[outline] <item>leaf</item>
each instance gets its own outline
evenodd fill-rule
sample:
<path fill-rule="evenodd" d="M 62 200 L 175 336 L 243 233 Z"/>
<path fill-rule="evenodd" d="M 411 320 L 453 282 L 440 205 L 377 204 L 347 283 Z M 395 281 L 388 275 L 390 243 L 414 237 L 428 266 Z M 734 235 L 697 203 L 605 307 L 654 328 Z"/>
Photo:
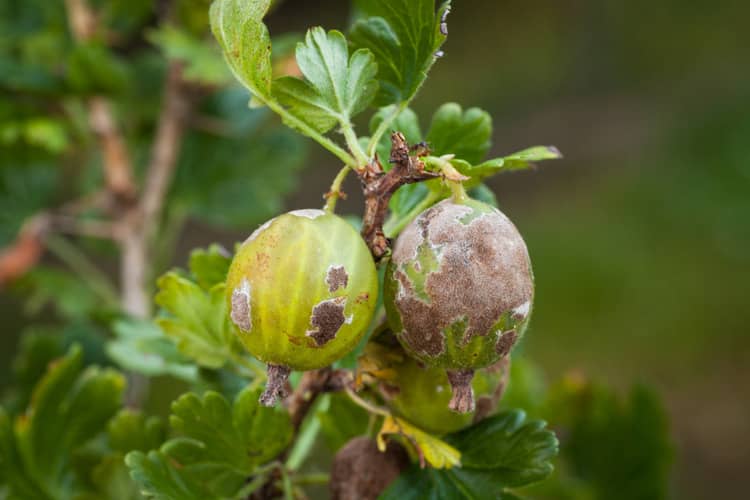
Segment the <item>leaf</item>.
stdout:
<path fill-rule="evenodd" d="M 26 308 L 30 314 L 39 314 L 48 306 L 52 306 L 57 313 L 69 320 L 77 320 L 87 317 L 102 306 L 100 299 L 89 285 L 77 275 L 67 271 L 46 266 L 37 266 L 29 272 L 15 284 L 19 290 L 26 294 Z M 59 293 L 62 289 L 66 293 Z"/>
<path fill-rule="evenodd" d="M 484 162 L 478 165 L 468 167 L 464 164 L 451 163 L 462 173 L 470 176 L 476 179 L 482 179 L 503 171 L 509 171 L 526 169 L 533 167 L 533 162 L 545 160 L 559 159 L 563 156 L 555 146 L 535 146 L 504 157 L 492 159 Z"/>
<path fill-rule="evenodd" d="M 449 468 L 461 465 L 461 453 L 449 444 L 417 428 L 400 418 L 387 416 L 384 421 L 381 429 L 377 437 L 377 443 L 380 451 L 385 451 L 387 444 L 384 437 L 389 434 L 397 434 L 405 437 L 411 445 L 415 448 L 420 459 L 420 463 L 425 462 L 436 468 Z"/>
<path fill-rule="evenodd" d="M 161 49 L 167 58 L 181 61 L 184 65 L 183 75 L 186 80 L 209 85 L 223 85 L 229 82 L 231 76 L 225 63 L 219 58 L 216 46 L 208 44 L 204 40 L 193 35 L 186 30 L 170 25 L 163 25 L 157 29 L 150 31 L 147 38 Z"/>
<path fill-rule="evenodd" d="M 593 488 L 596 498 L 604 497 L 614 500 L 643 500 L 668 497 L 670 467 L 673 456 L 673 448 L 670 437 L 667 415 L 657 396 L 644 386 L 635 386 L 624 401 L 612 391 L 601 386 L 586 383 L 582 384 L 563 384 L 552 391 L 548 412 L 557 414 L 565 436 L 562 448 L 562 457 L 570 473 L 575 477 L 583 480 Z"/>
<path fill-rule="evenodd" d="M 25 330 L 20 337 L 19 347 L 13 362 L 14 386 L 17 392 L 14 406 L 20 410 L 25 409 L 29 403 L 33 388 L 45 373 L 50 362 L 64 354 L 64 350 L 60 335 L 54 330 L 47 330 L 36 327 Z"/>
<path fill-rule="evenodd" d="M 349 58 L 347 42 L 343 34 L 338 31 L 333 30 L 326 33 L 323 28 L 318 27 L 308 30 L 305 40 L 297 45 L 296 54 L 297 65 L 306 79 L 302 80 L 292 77 L 282 77 L 273 82 L 273 95 L 284 105 L 289 108 L 294 115 L 323 134 L 332 128 L 336 122 L 348 124 L 354 116 L 365 109 L 373 99 L 377 90 L 377 82 L 374 78 L 377 68 L 372 53 L 366 49 L 355 50 Z"/>
<path fill-rule="evenodd" d="M 73 452 L 103 431 L 108 421 L 120 407 L 125 381 L 123 376 L 117 372 L 91 367 L 84 370 L 81 349 L 74 346 L 65 357 L 53 364 L 35 388 L 30 405 L 25 414 L 17 418 L 12 427 L 8 416 L 3 412 L 0 421 L 0 441 L 3 448 L 2 459 L 2 468 L 7 471 L 6 476 L 13 478 L 9 486 L 16 498 L 57 498 L 71 487 L 72 472 L 70 465 Z"/>
<path fill-rule="evenodd" d="M 298 181 L 298 172 L 304 165 L 308 146 L 303 137 L 290 130 L 278 127 L 268 131 L 263 124 L 264 110 L 253 110 L 248 112 L 244 104 L 246 99 L 243 92 L 228 90 L 217 96 L 220 106 L 219 119 L 232 125 L 231 136 L 219 136 L 194 132 L 189 134 L 185 142 L 172 194 L 173 201 L 192 216 L 210 224 L 241 229 L 249 232 L 252 227 L 263 222 L 283 210 L 283 196 L 295 188 Z"/>
<path fill-rule="evenodd" d="M 360 0 L 355 3 L 364 16 L 353 25 L 349 38 L 355 48 L 366 48 L 371 50 L 378 66 L 377 78 L 380 83 L 380 89 L 375 103 L 380 106 L 408 102 L 414 97 L 426 78 L 428 72 L 436 59 L 436 54 L 446 37 L 439 29 L 441 18 L 448 8 L 449 2 L 444 3 L 436 14 L 434 0 Z"/>
<path fill-rule="evenodd" d="M 489 498 L 511 499 L 516 498 L 503 489 L 522 486 L 543 479 L 552 471 L 551 459 L 557 454 L 557 441 L 552 432 L 544 428 L 544 423 L 536 420 L 527 421 L 522 411 L 516 410 L 491 417 L 462 431 L 450 435 L 445 438 L 446 443 L 455 447 L 461 452 L 461 466 L 450 469 L 435 470 L 412 467 L 382 494 L 380 499 L 423 498 L 466 498 L 479 500 Z"/>
<path fill-rule="evenodd" d="M 458 158 L 473 164 L 480 162 L 486 155 L 491 145 L 492 121 L 489 113 L 478 108 L 469 108 L 464 112 L 459 104 L 453 103 L 445 103 L 434 114 L 426 139 L 432 154 L 438 156 L 453 154 Z"/>
<path fill-rule="evenodd" d="M 225 58 L 236 78 L 245 85 L 256 98 L 263 102 L 270 98 L 272 74 L 271 51 L 271 40 L 267 29 L 262 20 L 271 4 L 271 0 L 215 0 L 210 9 L 210 22 L 213 33 L 223 50 Z"/>
<path fill-rule="evenodd" d="M 141 486 L 141 493 L 156 500 L 204 500 L 208 498 L 202 494 L 200 486 L 194 478 L 181 473 L 170 465 L 167 457 L 156 451 L 151 451 L 147 454 L 139 451 L 134 451 L 126 455 L 125 462 L 130 470 L 130 476 Z"/>
<path fill-rule="evenodd" d="M 123 455 L 118 453 L 106 456 L 93 469 L 91 473 L 91 481 L 96 491 L 88 492 L 84 494 L 76 495 L 72 500 L 99 500 L 103 499 L 112 500 L 139 500 L 143 498 L 140 494 L 137 485 L 130 475 L 129 471 L 124 462 Z"/>
<path fill-rule="evenodd" d="M 106 352 L 111 359 L 124 369 L 151 377 L 166 375 L 170 375 L 185 381 L 195 381 L 197 377 L 197 367 L 186 359 L 177 349 L 175 343 L 165 336 L 161 329 L 152 323 L 147 321 L 133 319 L 117 320 L 112 327 L 116 338 L 109 341 L 106 346 Z"/>
<path fill-rule="evenodd" d="M 163 422 L 157 417 L 148 417 L 138 410 L 126 408 L 120 410 L 108 424 L 107 429 L 108 443 L 111 450 L 125 453 L 134 450 L 147 451 L 158 447 L 164 442 L 166 435 Z"/>
<path fill-rule="evenodd" d="M 237 340 L 230 326 L 224 296 L 224 284 L 219 284 L 207 291 L 202 289 L 196 284 L 171 270 L 157 280 L 158 292 L 155 299 L 156 303 L 163 308 L 167 315 L 157 318 L 156 322 L 168 337 L 173 339 L 181 353 L 203 366 L 210 368 L 219 368 L 232 358 L 234 353 L 240 352 Z"/>
<path fill-rule="evenodd" d="M 446 441 L 461 450 L 463 467 L 481 470 L 490 470 L 494 480 L 505 486 L 517 487 L 541 480 L 550 474 L 553 468 L 550 461 L 558 452 L 558 442 L 553 433 L 546 429 L 546 422 L 539 420 L 527 420 L 524 411 L 514 410 L 488 418 L 469 428 L 446 437 Z"/>
<path fill-rule="evenodd" d="M 209 289 L 215 285 L 225 282 L 227 273 L 231 262 L 231 254 L 221 246 L 217 244 L 212 244 L 206 249 L 195 249 L 191 252 L 189 260 L 189 268 L 192 275 L 200 286 L 205 289 Z"/>
<path fill-rule="evenodd" d="M 171 427 L 182 436 L 170 440 L 161 447 L 160 451 L 128 453 L 125 461 L 131 469 L 133 478 L 141 484 L 145 491 L 159 498 L 179 500 L 186 498 L 220 498 L 233 497 L 257 467 L 278 455 L 291 441 L 292 429 L 288 414 L 283 410 L 263 407 L 258 402 L 260 391 L 245 389 L 237 397 L 232 406 L 220 393 L 208 392 L 201 398 L 191 392 L 182 396 L 172 405 Z"/>

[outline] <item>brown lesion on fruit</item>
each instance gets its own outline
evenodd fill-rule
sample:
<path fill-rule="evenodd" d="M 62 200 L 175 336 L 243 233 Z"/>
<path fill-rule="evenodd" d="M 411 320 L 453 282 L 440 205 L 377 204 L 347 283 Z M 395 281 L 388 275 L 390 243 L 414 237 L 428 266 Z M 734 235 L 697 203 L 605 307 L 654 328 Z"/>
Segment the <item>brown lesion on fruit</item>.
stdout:
<path fill-rule="evenodd" d="M 364 292 L 356 296 L 355 301 L 358 304 L 366 303 L 369 300 L 370 296 L 368 292 Z"/>
<path fill-rule="evenodd" d="M 311 315 L 310 322 L 313 328 L 306 332 L 306 336 L 311 337 L 319 348 L 336 337 L 337 332 L 346 321 L 344 310 L 346 300 L 343 296 L 323 301 L 314 306 Z"/>
<path fill-rule="evenodd" d="M 252 327 L 251 308 L 250 302 L 251 296 L 251 287 L 247 278 L 243 278 L 239 286 L 234 289 L 231 298 L 231 306 L 230 317 L 232 321 L 241 331 L 246 333 L 251 331 Z"/>
<path fill-rule="evenodd" d="M 500 357 L 504 357 L 508 355 L 518 339 L 518 335 L 515 329 L 503 332 L 502 332 L 498 338 L 495 347 L 496 352 Z"/>
<path fill-rule="evenodd" d="M 329 292 L 334 292 L 341 288 L 346 288 L 348 284 L 348 275 L 343 265 L 330 265 L 325 279 Z"/>
<path fill-rule="evenodd" d="M 471 207 L 444 201 L 428 210 L 402 232 L 393 251 L 392 261 L 396 268 L 394 277 L 400 285 L 395 300 L 403 325 L 400 336 L 414 351 L 433 357 L 445 352 L 443 332 L 463 316 L 467 319 L 467 327 L 462 340 L 467 343 L 475 336 L 484 336 L 497 330 L 496 324 L 503 315 L 514 314 L 519 317 L 528 311 L 533 292 L 530 267 L 525 245 L 512 223 L 501 213 L 487 212 L 464 225 L 458 220 L 466 216 Z M 440 251 L 439 265 L 435 271 L 426 275 L 423 288 L 430 301 L 422 300 L 410 279 L 401 269 L 416 258 L 420 245 L 427 245 Z"/>
<path fill-rule="evenodd" d="M 474 369 L 466 369 L 464 370 L 446 370 L 449 382 L 452 388 L 452 398 L 449 403 L 449 409 L 459 413 L 469 413 L 475 410 L 474 392 L 472 386 L 472 382 L 474 375 Z"/>

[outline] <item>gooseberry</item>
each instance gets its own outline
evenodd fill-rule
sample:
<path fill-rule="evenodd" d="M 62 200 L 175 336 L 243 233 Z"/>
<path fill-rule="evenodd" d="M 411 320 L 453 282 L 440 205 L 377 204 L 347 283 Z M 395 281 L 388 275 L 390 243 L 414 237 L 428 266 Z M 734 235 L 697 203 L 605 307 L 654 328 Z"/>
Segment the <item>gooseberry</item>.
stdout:
<path fill-rule="evenodd" d="M 511 221 L 496 208 L 470 198 L 460 203 L 447 199 L 433 206 L 420 214 L 405 228 L 396 240 L 385 277 L 384 288 L 385 304 L 390 325 L 404 349 L 418 360 L 428 365 L 445 369 L 452 391 L 449 407 L 456 412 L 465 413 L 474 410 L 474 397 L 471 383 L 475 369 L 491 365 L 508 354 L 528 323 L 533 297 L 533 277 L 527 248 L 521 236 Z"/>
<path fill-rule="evenodd" d="M 322 368 L 341 358 L 356 346 L 371 321 L 377 299 L 378 283 L 374 262 L 366 245 L 355 229 L 340 217 L 320 210 L 296 210 L 270 220 L 253 233 L 239 248 L 230 266 L 227 277 L 226 295 L 231 321 L 242 343 L 250 353 L 268 365 L 268 380 L 261 404 L 272 406 L 278 398 L 286 395 L 286 380 L 291 370 L 308 370 Z"/>

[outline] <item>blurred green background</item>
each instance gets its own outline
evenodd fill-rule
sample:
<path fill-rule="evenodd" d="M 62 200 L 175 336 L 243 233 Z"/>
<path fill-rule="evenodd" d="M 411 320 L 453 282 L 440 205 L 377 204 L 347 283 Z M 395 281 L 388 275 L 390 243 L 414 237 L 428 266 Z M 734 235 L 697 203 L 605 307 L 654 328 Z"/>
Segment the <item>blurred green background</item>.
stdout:
<path fill-rule="evenodd" d="M 677 448 L 673 497 L 681 499 L 744 498 L 750 457 L 750 311 L 750 70 L 748 62 L 750 4 L 743 2 L 652 0 L 504 1 L 456 0 L 450 18 L 450 34 L 444 53 L 414 105 L 424 125 L 438 105 L 449 100 L 486 109 L 494 117 L 493 155 L 498 156 L 536 144 L 554 144 L 566 155 L 562 161 L 543 164 L 537 171 L 498 176 L 490 182 L 502 208 L 519 227 L 530 249 L 537 282 L 534 317 L 523 347 L 526 356 L 539 364 L 551 380 L 571 372 L 625 389 L 638 380 L 656 388 L 665 399 Z M 255 195 L 265 217 L 283 209 L 317 206 L 339 166 L 327 152 L 311 146 L 298 180 L 277 179 L 289 193 L 282 208 Z M 300 31 L 313 24 L 342 28 L 349 20 L 348 2 L 288 0 L 267 20 L 272 33 Z M 182 229 L 176 254 L 165 257 L 165 264 L 184 264 L 189 249 L 217 241 L 229 248 L 261 222 L 234 219 L 248 228 L 229 230 L 204 215 L 199 221 L 186 209 L 182 215 L 190 222 Z M 4 383 L 18 334 L 29 320 L 15 295 L 0 294 L 3 337 L 0 374 Z M 190 173 L 213 162 L 232 162 L 242 143 L 224 146 L 223 156 L 208 155 L 180 165 Z M 345 189 L 351 196 L 340 205 L 343 213 L 357 213 L 361 202 L 356 181 L 350 178 Z M 263 156 L 241 160 L 254 166 L 256 179 L 274 179 L 274 166 L 263 163 Z M 211 204 L 194 193 L 183 198 L 195 206 Z M 244 114 L 241 94 L 235 101 L 237 117 Z M 276 147 L 306 147 L 286 144 L 281 135 Z M 15 203 L 6 197 L 0 207 Z"/>

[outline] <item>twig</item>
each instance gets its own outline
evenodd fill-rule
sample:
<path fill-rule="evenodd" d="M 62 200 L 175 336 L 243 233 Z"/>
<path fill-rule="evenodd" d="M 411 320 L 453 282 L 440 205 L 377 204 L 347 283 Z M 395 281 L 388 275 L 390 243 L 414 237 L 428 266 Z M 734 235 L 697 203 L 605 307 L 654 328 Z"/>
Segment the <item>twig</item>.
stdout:
<path fill-rule="evenodd" d="M 89 121 L 92 129 L 99 141 L 103 156 L 106 187 L 109 192 L 117 202 L 126 205 L 130 204 L 134 201 L 136 194 L 136 187 L 133 179 L 132 166 L 124 138 L 114 118 L 110 103 L 105 97 L 95 96 L 88 99 Z M 78 43 L 84 43 L 95 37 L 98 27 L 98 19 L 85 0 L 66 0 L 66 10 L 72 36 Z"/>
<path fill-rule="evenodd" d="M 324 368 L 319 370 L 308 371 L 304 373 L 297 387 L 292 394 L 288 397 L 286 402 L 290 416 L 292 424 L 296 432 L 300 427 L 304 419 L 320 394 L 326 392 L 334 392 L 344 390 L 352 380 L 351 372 L 344 370 L 334 370 L 330 368 Z"/>
<path fill-rule="evenodd" d="M 165 198 L 173 177 L 184 133 L 185 126 L 191 107 L 191 101 L 187 94 L 187 86 L 182 79 L 182 68 L 180 63 L 172 62 L 169 67 L 166 79 L 160 116 L 141 198 L 136 208 L 128 213 L 123 222 L 124 228 L 122 240 L 121 277 L 122 285 L 123 305 L 125 312 L 138 317 L 147 317 L 150 313 L 150 303 L 147 284 L 149 267 L 149 246 L 158 226 Z"/>
<path fill-rule="evenodd" d="M 391 149 L 390 162 L 395 166 L 385 174 L 377 158 L 365 168 L 363 172 L 359 172 L 365 198 L 365 209 L 363 221 L 362 235 L 373 256 L 378 260 L 384 256 L 388 250 L 389 244 L 383 230 L 383 226 L 390 199 L 397 189 L 403 185 L 440 177 L 438 173 L 427 171 L 419 157 L 427 155 L 427 150 L 417 151 L 415 155 L 411 150 L 402 133 L 394 132 L 391 136 Z"/>

